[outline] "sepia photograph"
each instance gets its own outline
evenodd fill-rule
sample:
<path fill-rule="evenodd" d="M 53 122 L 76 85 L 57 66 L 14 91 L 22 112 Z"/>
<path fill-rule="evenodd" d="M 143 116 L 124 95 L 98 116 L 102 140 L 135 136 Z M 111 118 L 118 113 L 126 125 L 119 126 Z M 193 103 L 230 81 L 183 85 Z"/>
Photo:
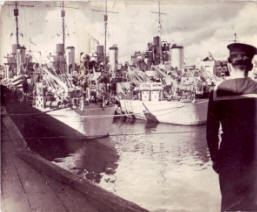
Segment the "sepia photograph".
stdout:
<path fill-rule="evenodd" d="M 0 0 L 0 45 L 1 137 L 1 187 L 0 212 L 240 212 L 257 211 L 257 14 L 257 0 L 122 0 L 10 1 Z"/>

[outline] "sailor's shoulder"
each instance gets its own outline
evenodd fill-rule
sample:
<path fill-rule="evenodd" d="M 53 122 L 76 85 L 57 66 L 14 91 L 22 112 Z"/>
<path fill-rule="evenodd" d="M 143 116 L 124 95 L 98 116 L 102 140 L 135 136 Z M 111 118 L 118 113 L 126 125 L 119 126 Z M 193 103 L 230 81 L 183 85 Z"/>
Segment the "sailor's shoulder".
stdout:
<path fill-rule="evenodd" d="M 248 82 L 252 84 L 252 85 L 256 85 L 257 87 L 257 81 L 251 78 L 247 78 Z"/>
<path fill-rule="evenodd" d="M 222 80 L 224 81 L 217 82 L 214 88 L 214 91 L 216 91 L 221 87 L 223 87 L 227 85 L 227 84 L 231 84 L 230 83 L 229 81 L 231 80 Z"/>
<path fill-rule="evenodd" d="M 251 78 L 248 78 L 247 81 L 247 86 L 249 91 L 250 89 L 250 93 L 252 93 L 257 94 L 257 81 Z"/>
<path fill-rule="evenodd" d="M 218 83 L 217 83 L 213 90 L 213 97 L 214 101 L 220 99 L 219 97 L 222 96 L 227 95 L 225 96 L 230 95 L 227 93 L 235 93 L 236 91 L 236 85 L 237 83 L 235 79 L 226 79 L 222 81 Z"/>

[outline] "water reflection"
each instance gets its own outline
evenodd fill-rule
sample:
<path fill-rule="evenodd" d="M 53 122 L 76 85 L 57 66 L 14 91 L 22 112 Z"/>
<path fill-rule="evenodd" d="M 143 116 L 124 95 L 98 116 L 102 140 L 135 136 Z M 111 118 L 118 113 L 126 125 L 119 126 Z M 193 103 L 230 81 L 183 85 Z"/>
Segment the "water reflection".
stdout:
<path fill-rule="evenodd" d="M 68 170 L 72 171 L 72 172 L 89 180 L 94 183 L 100 183 L 103 174 L 108 175 L 115 175 L 115 170 L 118 166 L 117 162 L 119 158 L 115 149 L 109 147 L 99 143 L 97 140 L 88 142 L 84 143 L 81 148 L 78 149 L 74 152 L 65 157 L 61 158 L 55 158 L 54 163 Z M 110 181 L 113 183 L 115 182 L 112 180 Z"/>
<path fill-rule="evenodd" d="M 145 133 L 148 134 L 148 133 L 155 132 L 157 127 L 160 123 L 156 122 L 146 122 L 145 125 Z"/>
<path fill-rule="evenodd" d="M 217 175 L 212 171 L 207 149 L 205 138 L 205 126 L 190 127 L 182 126 L 176 126 L 161 124 L 154 125 L 135 122 L 133 125 L 125 124 L 116 125 L 113 130 L 115 135 L 118 131 L 121 136 L 114 136 L 105 141 L 109 143 L 116 148 L 120 158 L 116 172 L 115 192 L 125 198 L 140 204 L 150 210 L 169 211 L 219 211 L 219 188 Z M 114 191 L 112 185 L 100 181 L 100 185 L 106 189 Z"/>
<path fill-rule="evenodd" d="M 205 141 L 205 127 L 201 126 L 193 127 L 180 126 L 176 126 L 154 123 L 137 123 L 133 125 L 129 125 L 125 124 L 119 126 L 119 131 L 121 136 L 111 139 L 111 142 L 115 141 L 115 143 L 120 151 L 127 152 L 131 151 L 138 152 L 138 151 L 142 154 L 146 154 L 151 155 L 152 159 L 163 161 L 171 160 L 175 163 L 181 164 L 189 162 L 189 158 L 197 166 L 201 166 L 208 162 L 209 159 L 206 142 Z M 197 159 L 198 163 L 195 163 Z"/>
<path fill-rule="evenodd" d="M 61 155 L 59 154 L 50 156 L 46 154 L 45 157 L 52 160 L 58 165 L 97 184 L 102 187 L 124 198 L 134 202 L 152 211 L 164 211 L 168 212 L 181 211 L 219 211 L 219 188 L 217 175 L 212 171 L 205 139 L 205 126 L 191 127 L 167 125 L 163 124 L 143 123 L 138 122 L 132 123 L 116 121 L 113 125 L 111 136 L 100 140 L 88 141 L 70 141 L 57 142 L 53 145 L 49 145 L 45 143 L 49 149 L 53 148 L 58 149 L 65 154 Z M 52 154 L 54 151 L 49 150 Z"/>

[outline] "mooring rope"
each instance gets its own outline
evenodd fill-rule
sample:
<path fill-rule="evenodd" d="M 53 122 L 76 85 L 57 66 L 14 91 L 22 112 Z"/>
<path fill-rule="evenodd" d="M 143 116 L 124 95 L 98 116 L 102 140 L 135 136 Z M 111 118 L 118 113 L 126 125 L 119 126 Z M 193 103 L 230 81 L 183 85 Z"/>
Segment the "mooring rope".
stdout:
<path fill-rule="evenodd" d="M 153 135 L 170 134 L 181 134 L 188 133 L 192 133 L 195 131 L 162 131 L 164 132 L 148 133 L 144 132 L 132 133 L 123 133 L 111 134 L 107 135 L 110 137 L 121 136 L 133 136 L 142 135 L 149 136 Z M 67 139 L 83 140 L 87 140 L 87 138 L 88 137 L 84 136 L 79 137 L 81 136 L 76 137 L 70 136 L 51 136 L 41 137 L 37 136 L 39 137 L 25 137 L 25 141 L 27 138 L 28 140 L 39 139 Z M 96 140 L 100 138 L 95 138 Z"/>
<path fill-rule="evenodd" d="M 79 117 L 84 118 L 94 119 L 99 118 L 117 117 L 125 117 L 135 115 L 141 113 L 124 113 L 124 114 L 102 115 L 82 115 L 78 114 Z M 42 115 L 50 113 L 54 111 L 62 110 L 60 109 L 54 109 L 56 110 L 51 110 L 34 113 L 1 113 L 1 115 L 18 116 L 29 116 Z M 65 114 L 55 114 L 55 116 L 67 116 L 67 114 L 63 113 Z M 80 121 L 84 121 L 82 120 L 77 120 Z M 61 109 L 65 109 L 67 108 L 63 108 Z"/>

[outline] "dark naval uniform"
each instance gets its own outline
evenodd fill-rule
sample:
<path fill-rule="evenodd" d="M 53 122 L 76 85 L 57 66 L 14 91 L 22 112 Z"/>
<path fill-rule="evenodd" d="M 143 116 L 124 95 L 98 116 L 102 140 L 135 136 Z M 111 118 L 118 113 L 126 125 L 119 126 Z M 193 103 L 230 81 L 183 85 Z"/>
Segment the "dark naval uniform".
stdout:
<path fill-rule="evenodd" d="M 219 84 L 210 95 L 207 122 L 207 141 L 210 152 L 210 155 L 214 165 L 214 169 L 218 172 L 222 197 L 221 210 L 224 211 L 237 211 L 241 210 L 246 211 L 257 211 L 257 82 L 249 78 L 235 78 L 226 80 Z"/>

